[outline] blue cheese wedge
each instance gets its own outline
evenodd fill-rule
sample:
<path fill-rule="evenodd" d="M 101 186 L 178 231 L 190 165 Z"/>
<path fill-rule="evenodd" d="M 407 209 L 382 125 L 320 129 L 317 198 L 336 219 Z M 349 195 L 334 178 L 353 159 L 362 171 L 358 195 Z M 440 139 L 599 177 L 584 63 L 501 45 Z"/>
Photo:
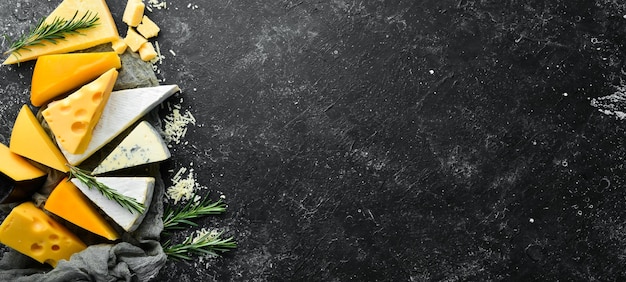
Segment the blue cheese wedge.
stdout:
<path fill-rule="evenodd" d="M 94 128 L 90 143 L 82 154 L 72 154 L 62 148 L 61 151 L 69 163 L 74 166 L 79 164 L 105 145 L 145 115 L 155 107 L 160 104 L 173 94 L 180 91 L 178 85 L 165 85 L 161 86 L 131 89 L 116 91 L 112 92 L 102 113 L 100 119 Z"/>
<path fill-rule="evenodd" d="M 95 189 L 91 189 L 79 180 L 75 178 L 71 180 L 81 191 L 85 195 L 108 216 L 126 231 L 131 232 L 135 230 L 139 225 L 147 212 L 152 199 L 152 195 L 154 190 L 155 179 L 151 177 L 96 177 L 97 181 L 118 192 L 123 195 L 133 198 L 147 208 L 143 213 L 135 213 L 131 212 L 114 201 L 107 198 Z"/>
<path fill-rule="evenodd" d="M 142 121 L 135 127 L 113 151 L 93 170 L 92 174 L 96 175 L 108 172 L 166 160 L 171 156 L 170 152 L 161 136 L 154 127 L 150 125 L 147 121 Z"/>

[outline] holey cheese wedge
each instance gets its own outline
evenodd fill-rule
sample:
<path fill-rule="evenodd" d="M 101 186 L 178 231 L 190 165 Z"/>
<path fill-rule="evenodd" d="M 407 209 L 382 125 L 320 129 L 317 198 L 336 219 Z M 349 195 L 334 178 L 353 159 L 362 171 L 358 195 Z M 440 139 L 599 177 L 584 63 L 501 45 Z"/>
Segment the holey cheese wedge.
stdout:
<path fill-rule="evenodd" d="M 167 159 L 171 156 L 170 152 L 162 138 L 155 128 L 146 121 L 142 121 L 133 129 L 111 153 L 93 170 L 92 174 L 96 175 L 111 171 L 123 169 L 151 163 L 159 162 Z"/>
<path fill-rule="evenodd" d="M 110 69 L 97 79 L 81 88 L 64 99 L 50 103 L 47 109 L 42 112 L 44 118 L 48 124 L 56 138 L 58 144 L 65 150 L 73 154 L 79 154 L 84 152 L 91 139 L 91 134 L 100 117 L 116 81 L 118 73 L 115 69 Z"/>
<path fill-rule="evenodd" d="M 61 147 L 61 150 L 71 165 L 78 165 L 121 133 L 158 105 L 164 101 L 169 97 L 180 90 L 177 85 L 164 85 L 161 86 L 131 89 L 116 91 L 112 92 L 99 120 L 92 133 L 91 141 L 88 145 L 86 150 L 81 154 L 74 154 Z"/>
<path fill-rule="evenodd" d="M 49 167 L 64 172 L 70 171 L 66 165 L 67 161 L 61 152 L 44 130 L 40 123 L 27 105 L 23 105 L 17 117 L 12 130 L 9 147 L 11 152 L 15 153 Z"/>
<path fill-rule="evenodd" d="M 111 52 L 77 53 L 47 55 L 39 57 L 34 68 L 32 79 L 30 100 L 33 105 L 39 107 L 59 96 L 77 88 L 94 79 L 113 68 L 117 69 L 121 68 L 121 60 L 117 53 Z"/>
<path fill-rule="evenodd" d="M 131 232 L 135 230 L 139 225 L 147 212 L 151 201 L 155 183 L 155 179 L 151 177 L 96 177 L 97 181 L 118 192 L 123 195 L 133 198 L 139 203 L 143 203 L 146 208 L 145 212 L 140 214 L 131 212 L 114 201 L 107 198 L 95 189 L 91 189 L 79 180 L 75 178 L 71 180 L 87 197 L 115 222 L 126 231 Z"/>
<path fill-rule="evenodd" d="M 73 51 L 85 49 L 102 44 L 111 42 L 119 37 L 118 31 L 112 16 L 105 0 L 64 0 L 45 20 L 46 23 L 50 23 L 56 19 L 70 20 L 76 13 L 76 18 L 80 18 L 88 12 L 96 14 L 99 19 L 94 27 L 78 30 L 79 34 L 72 34 L 66 35 L 65 39 L 58 39 L 56 44 L 44 41 L 42 45 L 29 46 L 28 49 L 21 49 L 17 52 L 12 53 L 2 64 L 13 64 L 34 59 L 42 55 L 66 53 Z"/>
<path fill-rule="evenodd" d="M 60 260 L 69 260 L 72 254 L 79 252 L 87 248 L 82 241 L 60 224 L 30 202 L 25 202 L 15 207 L 4 220 L 0 226 L 0 242 L 13 249 L 36 260 L 41 263 L 47 263 L 55 267 Z"/>

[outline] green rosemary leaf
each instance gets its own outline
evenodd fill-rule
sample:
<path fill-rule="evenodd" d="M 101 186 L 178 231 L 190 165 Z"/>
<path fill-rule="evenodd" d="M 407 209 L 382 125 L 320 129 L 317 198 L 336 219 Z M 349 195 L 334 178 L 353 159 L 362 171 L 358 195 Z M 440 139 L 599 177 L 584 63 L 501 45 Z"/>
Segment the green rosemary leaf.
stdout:
<path fill-rule="evenodd" d="M 26 47 L 33 46 L 41 46 L 48 42 L 53 44 L 57 44 L 59 40 L 65 40 L 66 36 L 72 34 L 81 34 L 79 30 L 95 27 L 99 18 L 97 14 L 90 11 L 85 12 L 83 16 L 77 19 L 78 11 L 76 11 L 71 19 L 67 20 L 62 18 L 56 17 L 49 23 L 45 23 L 44 19 L 39 20 L 36 26 L 30 30 L 30 31 L 11 43 L 9 49 L 3 53 L 6 54 L 12 54 L 19 57 L 19 50 L 30 50 Z M 6 34 L 4 38 L 8 38 Z"/>
<path fill-rule="evenodd" d="M 97 179 L 88 172 L 79 168 L 74 166 L 68 165 L 70 170 L 69 175 L 69 179 L 73 178 L 77 179 L 84 184 L 90 189 L 95 189 L 107 198 L 114 201 L 132 213 L 143 213 L 145 210 L 145 206 L 141 203 L 137 202 L 134 198 L 126 196 L 114 190 L 102 183 L 97 181 Z"/>
<path fill-rule="evenodd" d="M 164 230 L 182 229 L 181 225 L 187 225 L 196 226 L 198 225 L 190 220 L 193 219 L 208 215 L 215 215 L 223 213 L 226 209 L 226 205 L 220 199 L 216 202 L 212 202 L 207 197 L 203 200 L 198 202 L 190 201 L 183 207 L 175 208 L 169 208 L 167 209 L 163 220 Z"/>
<path fill-rule="evenodd" d="M 226 238 L 222 238 L 223 232 L 219 232 L 215 230 L 209 231 L 201 232 L 195 236 L 192 235 L 188 237 L 181 244 L 169 245 L 172 243 L 169 241 L 164 244 L 164 252 L 171 258 L 175 260 L 191 260 L 191 255 L 205 255 L 218 256 L 222 253 L 235 249 L 238 246 L 232 237 Z"/>

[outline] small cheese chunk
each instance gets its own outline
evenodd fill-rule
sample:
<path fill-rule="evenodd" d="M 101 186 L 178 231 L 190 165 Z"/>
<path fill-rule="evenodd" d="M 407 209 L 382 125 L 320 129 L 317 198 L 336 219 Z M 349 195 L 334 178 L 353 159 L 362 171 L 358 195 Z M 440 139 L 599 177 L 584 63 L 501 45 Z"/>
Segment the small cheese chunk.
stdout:
<path fill-rule="evenodd" d="M 39 57 L 36 63 L 33 73 L 31 89 L 31 103 L 35 106 L 39 107 L 56 97 L 69 91 L 79 87 L 101 75 L 112 68 L 121 69 L 121 61 L 118 55 L 114 52 L 96 52 L 94 53 L 77 53 L 46 55 Z"/>
<path fill-rule="evenodd" d="M 60 217 L 86 230 L 110 240 L 115 240 L 120 237 L 117 233 L 98 212 L 92 204 L 72 182 L 65 178 L 58 184 L 50 195 L 45 204 L 44 209 L 55 214 Z"/>
<path fill-rule="evenodd" d="M 24 105 L 21 109 L 17 117 L 12 130 L 9 147 L 12 152 L 54 169 L 64 172 L 70 171 L 66 165 L 67 161 L 61 152 L 44 130 L 41 125 L 28 106 Z"/>
<path fill-rule="evenodd" d="M 112 152 L 93 170 L 92 175 L 100 174 L 111 171 L 162 161 L 168 159 L 171 155 L 166 145 L 161 136 L 154 127 L 150 125 L 147 121 L 143 121 L 134 128 Z"/>
<path fill-rule="evenodd" d="M 136 29 L 143 37 L 148 38 L 156 37 L 160 31 L 160 28 L 150 19 L 145 15 L 144 15 L 140 25 L 138 25 Z"/>
<path fill-rule="evenodd" d="M 49 104 L 48 108 L 43 111 L 43 117 L 47 121 L 59 144 L 66 150 L 72 153 L 80 153 L 84 152 L 91 139 L 91 133 L 98 121 L 112 90 L 117 77 L 118 73 L 115 69 L 111 69 L 103 74 L 97 79 L 81 88 L 62 100 L 56 101 Z"/>
<path fill-rule="evenodd" d="M 59 223 L 54 220 L 39 209 L 31 202 L 25 202 L 12 209 L 12 210 L 0 226 L 0 243 L 14 249 L 19 252 L 32 258 L 41 263 L 47 263 L 55 267 L 60 260 L 69 260 L 72 254 L 79 252 L 86 249 L 86 245 L 78 238 Z"/>
<path fill-rule="evenodd" d="M 122 54 L 125 52 L 128 46 L 125 42 L 123 38 L 120 37 L 112 42 L 112 48 L 116 53 L 121 55 Z"/>
<path fill-rule="evenodd" d="M 148 42 L 147 39 L 142 36 L 131 28 L 129 26 L 125 39 L 124 37 L 124 41 L 133 52 L 134 52 L 138 51 L 141 46 L 145 43 Z"/>
<path fill-rule="evenodd" d="M 22 157 L 10 151 L 8 147 L 0 143 L 0 203 L 11 203 L 24 201 L 36 191 L 40 189 L 47 178 L 47 173 L 36 167 Z"/>
<path fill-rule="evenodd" d="M 99 121 L 94 128 L 91 141 L 83 154 L 72 154 L 60 148 L 70 164 L 75 165 L 79 164 L 105 145 L 123 131 L 129 127 L 150 111 L 169 97 L 180 90 L 177 85 L 163 85 L 161 86 L 131 89 L 116 91 L 112 92 Z"/>
<path fill-rule="evenodd" d="M 146 42 L 138 49 L 140 57 L 142 60 L 147 62 L 153 59 L 157 56 L 157 52 L 155 50 L 153 46 L 150 42 Z"/>
<path fill-rule="evenodd" d="M 92 0 L 88 1 L 82 0 L 63 0 L 55 10 L 46 18 L 45 22 L 50 23 L 57 18 L 69 20 L 76 14 L 76 20 L 81 18 L 88 12 L 96 14 L 99 19 L 92 28 L 78 30 L 77 34 L 65 34 L 65 40 L 56 40 L 56 43 L 44 42 L 40 45 L 30 46 L 26 49 L 21 49 L 11 54 L 2 64 L 13 64 L 34 59 L 42 55 L 67 53 L 73 51 L 86 49 L 91 47 L 110 42 L 119 37 L 116 25 L 105 0 Z"/>
<path fill-rule="evenodd" d="M 155 179 L 151 177 L 97 177 L 96 180 L 101 183 L 123 195 L 133 198 L 138 202 L 144 204 L 146 210 L 142 213 L 133 213 L 128 210 L 115 201 L 107 198 L 94 189 L 89 188 L 77 179 L 70 180 L 94 203 L 106 214 L 121 227 L 128 232 L 134 231 L 139 225 L 147 212 L 152 199 L 153 190 L 154 190 Z"/>
<path fill-rule="evenodd" d="M 135 27 L 141 23 L 142 17 L 144 13 L 145 5 L 141 0 L 128 0 L 123 14 L 122 21 L 126 23 L 130 26 Z"/>

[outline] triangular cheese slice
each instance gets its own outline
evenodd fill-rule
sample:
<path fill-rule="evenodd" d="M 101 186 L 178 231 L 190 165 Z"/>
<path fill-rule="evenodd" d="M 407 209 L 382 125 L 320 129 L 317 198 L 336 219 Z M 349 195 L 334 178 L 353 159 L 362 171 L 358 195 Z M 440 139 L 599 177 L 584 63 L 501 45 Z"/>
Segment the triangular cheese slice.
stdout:
<path fill-rule="evenodd" d="M 77 53 L 47 55 L 39 57 L 33 71 L 30 100 L 34 106 L 39 107 L 58 96 L 62 95 L 87 83 L 113 68 L 117 69 L 121 68 L 121 60 L 117 53 L 111 52 Z"/>
<path fill-rule="evenodd" d="M 9 147 L 12 152 L 52 168 L 64 172 L 68 172 L 67 162 L 63 155 L 44 130 L 41 125 L 28 106 L 24 105 L 21 109 L 17 117 L 13 127 Z"/>
<path fill-rule="evenodd" d="M 112 92 L 100 118 L 93 131 L 91 141 L 83 154 L 72 154 L 61 147 L 61 150 L 70 164 L 75 165 L 79 164 L 105 145 L 126 129 L 137 121 L 155 107 L 180 90 L 177 85 L 166 85 L 162 86 L 131 89 L 116 91 Z"/>
<path fill-rule="evenodd" d="M 58 144 L 65 150 L 73 154 L 79 154 L 84 152 L 91 139 L 91 134 L 95 126 L 99 120 L 102 112 L 108 100 L 118 75 L 117 70 L 111 69 L 103 74 L 97 79 L 84 86 L 64 99 L 50 103 L 47 109 L 42 112 L 43 117 L 44 117 L 56 138 Z"/>
<path fill-rule="evenodd" d="M 45 204 L 44 209 L 86 230 L 110 240 L 115 240 L 119 238 L 118 234 L 111 226 L 99 213 L 88 198 L 71 182 L 65 178 L 58 184 L 49 196 Z"/>
<path fill-rule="evenodd" d="M 162 161 L 167 159 L 171 156 L 170 152 L 162 138 L 155 128 L 147 121 L 143 121 L 135 127 L 113 151 L 93 170 L 92 175 L 100 174 L 111 171 Z"/>
<path fill-rule="evenodd" d="M 129 232 L 133 231 L 138 227 L 146 213 L 151 202 L 153 192 L 155 183 L 155 179 L 151 177 L 96 177 L 97 181 L 118 192 L 123 195 L 133 198 L 146 207 L 145 213 L 133 213 L 123 207 L 113 200 L 108 199 L 95 189 L 91 189 L 84 184 L 79 180 L 75 178 L 71 180 L 87 197 L 115 222 L 125 230 Z"/>
<path fill-rule="evenodd" d="M 2 63 L 5 64 L 12 64 L 32 60 L 42 55 L 66 53 L 73 51 L 85 49 L 102 44 L 111 42 L 119 37 L 118 31 L 112 16 L 105 0 L 64 0 L 45 20 L 46 23 L 51 23 L 56 18 L 66 20 L 71 20 L 76 13 L 76 20 L 80 19 L 88 12 L 95 13 L 99 19 L 94 27 L 86 29 L 78 30 L 79 34 L 70 34 L 65 36 L 65 40 L 59 39 L 54 43 L 44 41 L 43 45 L 29 46 L 29 50 L 23 49 L 13 53 Z"/>

